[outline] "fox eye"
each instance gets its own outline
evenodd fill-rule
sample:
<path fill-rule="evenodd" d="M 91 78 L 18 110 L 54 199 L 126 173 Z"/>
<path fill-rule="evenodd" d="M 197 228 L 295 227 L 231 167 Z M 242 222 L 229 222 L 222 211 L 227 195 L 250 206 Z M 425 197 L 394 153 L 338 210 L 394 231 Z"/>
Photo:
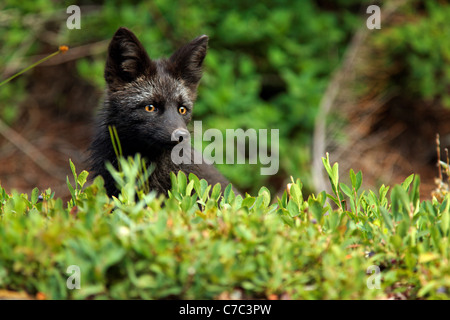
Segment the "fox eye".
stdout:
<path fill-rule="evenodd" d="M 178 112 L 183 115 L 186 114 L 187 110 L 187 108 L 183 106 L 182 106 L 178 108 Z"/>
<path fill-rule="evenodd" d="M 147 105 L 146 107 L 145 105 L 145 110 L 148 112 L 152 112 L 156 111 L 156 107 L 153 105 Z"/>

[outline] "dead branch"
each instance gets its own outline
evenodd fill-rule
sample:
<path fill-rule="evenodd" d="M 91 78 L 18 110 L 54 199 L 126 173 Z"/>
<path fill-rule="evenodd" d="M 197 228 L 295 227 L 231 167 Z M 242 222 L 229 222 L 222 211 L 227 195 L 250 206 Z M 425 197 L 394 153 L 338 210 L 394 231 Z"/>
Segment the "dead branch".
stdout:
<path fill-rule="evenodd" d="M 317 190 L 326 190 L 330 192 L 329 184 L 327 182 L 323 168 L 321 158 L 325 156 L 326 148 L 326 137 L 327 133 L 326 126 L 326 120 L 329 113 L 332 108 L 336 108 L 337 101 L 342 89 L 355 77 L 355 60 L 364 45 L 369 33 L 369 29 L 364 25 L 355 34 L 344 56 L 342 65 L 334 74 L 320 103 L 318 115 L 316 119 L 313 141 L 313 150 L 312 154 L 313 158 L 312 173 L 314 185 Z M 394 2 L 390 2 L 383 12 L 383 20 L 386 21 L 408 0 L 401 0 Z"/>
<path fill-rule="evenodd" d="M 48 158 L 33 145 L 27 140 L 21 136 L 21 135 L 11 128 L 0 119 L 0 134 L 3 136 L 21 151 L 26 155 L 37 165 L 47 173 L 53 177 L 63 181 L 66 173 L 59 170 L 57 166 L 52 163 Z"/>

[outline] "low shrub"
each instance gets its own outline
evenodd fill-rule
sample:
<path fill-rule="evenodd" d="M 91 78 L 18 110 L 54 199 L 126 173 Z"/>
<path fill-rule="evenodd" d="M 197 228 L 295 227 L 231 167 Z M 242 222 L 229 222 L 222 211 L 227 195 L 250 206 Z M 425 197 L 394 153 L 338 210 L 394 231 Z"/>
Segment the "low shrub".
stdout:
<path fill-rule="evenodd" d="M 396 298 L 419 299 L 448 299 L 450 287 L 449 246 L 450 215 L 448 194 L 443 194 L 439 200 L 421 201 L 419 194 L 420 178 L 413 175 L 391 189 L 383 185 L 377 192 L 361 189 L 363 174 L 350 171 L 351 186 L 339 182 L 338 163 L 331 166 L 328 156 L 323 159 L 332 187 L 332 195 L 324 192 L 304 198 L 301 179 L 292 180 L 281 198 L 274 199 L 267 188 L 262 187 L 256 195 L 236 196 L 229 185 L 224 191 L 218 185 L 212 186 L 192 175 L 172 174 L 172 188 L 167 197 L 144 192 L 140 158 L 121 160 L 121 173 L 111 169 L 121 188 L 119 198 L 109 198 L 104 190 L 102 177 L 98 177 L 86 187 L 88 173 L 84 171 L 78 175 L 72 163 L 73 179 L 66 179 L 73 199 L 65 203 L 49 189 L 41 193 L 36 189 L 30 194 L 8 193 L 0 186 L 0 288 L 12 291 L 24 291 L 33 297 L 55 299 L 209 299 L 237 297 L 272 299 L 373 299 Z M 79 289 L 69 289 L 77 282 L 72 265 L 79 269 Z"/>

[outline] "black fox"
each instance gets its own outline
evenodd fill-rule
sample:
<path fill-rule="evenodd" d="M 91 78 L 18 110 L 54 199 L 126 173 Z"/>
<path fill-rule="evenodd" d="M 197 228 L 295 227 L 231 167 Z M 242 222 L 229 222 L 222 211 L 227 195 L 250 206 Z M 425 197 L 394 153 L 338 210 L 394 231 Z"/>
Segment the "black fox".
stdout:
<path fill-rule="evenodd" d="M 110 196 L 118 194 L 115 182 L 105 167 L 105 162 L 110 162 L 117 167 L 117 157 L 112 144 L 108 126 L 116 127 L 122 150 L 123 156 L 134 156 L 137 152 L 156 166 L 149 179 L 149 188 L 165 195 L 171 187 L 170 172 L 176 173 L 181 169 L 186 175 L 193 173 L 210 184 L 220 183 L 223 191 L 229 182 L 212 166 L 202 161 L 202 164 L 175 164 L 171 158 L 171 150 L 177 143 L 186 142 L 189 135 L 187 125 L 191 119 L 198 85 L 202 75 L 202 65 L 207 52 L 208 38 L 205 34 L 198 37 L 179 49 L 168 59 L 151 60 L 138 38 L 129 30 L 123 27 L 118 29 L 109 45 L 104 75 L 107 85 L 104 105 L 98 117 L 97 130 L 90 148 L 90 167 L 94 176 L 100 175 L 104 178 L 106 190 Z M 192 153 L 197 152 L 192 148 Z"/>

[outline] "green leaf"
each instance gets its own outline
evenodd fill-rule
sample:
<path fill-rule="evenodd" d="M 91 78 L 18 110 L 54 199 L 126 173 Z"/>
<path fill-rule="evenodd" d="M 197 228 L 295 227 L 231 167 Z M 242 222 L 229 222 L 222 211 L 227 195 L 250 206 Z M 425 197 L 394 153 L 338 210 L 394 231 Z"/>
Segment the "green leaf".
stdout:
<path fill-rule="evenodd" d="M 351 189 L 346 185 L 343 183 L 341 183 L 339 184 L 341 189 L 348 197 L 352 199 L 354 196 L 354 194 L 353 194 Z"/>
<path fill-rule="evenodd" d="M 294 202 L 295 201 L 299 206 L 302 204 L 303 200 L 303 198 L 301 190 L 299 186 L 295 183 L 292 183 L 290 189 L 290 195 Z"/>
<path fill-rule="evenodd" d="M 77 181 L 81 188 L 83 187 L 87 180 L 87 178 L 89 174 L 87 171 L 83 170 L 79 175 Z"/>
<path fill-rule="evenodd" d="M 339 176 L 338 165 L 339 167 L 338 163 L 336 163 L 333 165 L 332 172 L 332 177 L 333 183 L 336 188 L 337 189 L 339 177 L 338 174 Z"/>
<path fill-rule="evenodd" d="M 408 189 L 410 185 L 414 178 L 414 174 L 411 174 L 411 175 L 407 177 L 403 183 L 401 183 L 401 185 L 405 191 L 408 191 Z"/>
<path fill-rule="evenodd" d="M 186 195 L 189 196 L 191 195 L 194 185 L 195 181 L 194 180 L 190 180 L 186 188 Z"/>
<path fill-rule="evenodd" d="M 76 198 L 75 191 L 71 184 L 70 183 L 68 176 L 66 176 L 66 182 L 70 193 L 74 202 L 74 206 L 75 204 Z"/>
<path fill-rule="evenodd" d="M 291 217 L 295 217 L 299 215 L 300 213 L 299 207 L 297 205 L 294 201 L 289 201 L 288 206 L 287 204 L 287 209 Z"/>
<path fill-rule="evenodd" d="M 355 186 L 356 191 L 357 191 L 361 188 L 363 180 L 362 172 L 360 170 L 356 175 L 356 188 Z"/>
<path fill-rule="evenodd" d="M 241 207 L 245 207 L 250 208 L 254 205 L 256 198 L 252 197 L 246 197 L 243 201 L 241 205 Z"/>
<path fill-rule="evenodd" d="M 392 220 L 389 213 L 384 207 L 380 207 L 380 211 L 383 217 L 383 219 L 385 223 L 388 228 L 388 230 L 392 233 L 394 229 Z"/>
<path fill-rule="evenodd" d="M 235 194 L 232 188 L 231 188 L 228 200 L 229 200 L 229 204 L 234 204 L 234 201 L 236 198 Z"/>
<path fill-rule="evenodd" d="M 263 199 L 263 203 L 262 203 L 264 207 L 265 207 L 269 206 L 271 199 L 270 195 L 270 191 L 265 187 L 261 187 L 261 188 L 258 193 L 258 196 L 261 196 Z"/>
<path fill-rule="evenodd" d="M 331 230 L 334 231 L 339 225 L 340 219 L 340 215 L 338 211 L 331 211 L 328 217 L 330 225 L 329 225 Z"/>
<path fill-rule="evenodd" d="M 336 197 L 333 196 L 329 194 L 326 194 L 326 196 L 330 199 L 339 207 L 341 206 L 341 205 Z"/>
<path fill-rule="evenodd" d="M 410 195 L 410 199 L 413 205 L 416 206 L 419 204 L 420 198 L 420 194 L 419 190 L 420 184 L 420 176 L 416 175 L 414 180 L 413 183 L 412 189 Z"/>
<path fill-rule="evenodd" d="M 319 224 L 321 220 L 323 215 L 323 208 L 320 202 L 311 198 L 309 198 L 308 203 L 310 209 L 314 217 L 317 221 Z"/>
<path fill-rule="evenodd" d="M 397 233 L 400 237 L 404 238 L 407 236 L 408 232 L 408 231 L 410 224 L 408 220 L 402 220 L 396 227 L 396 235 Z"/>
<path fill-rule="evenodd" d="M 39 190 L 37 187 L 33 189 L 31 195 L 31 201 L 32 205 L 35 205 L 37 203 L 39 195 Z"/>
<path fill-rule="evenodd" d="M 329 160 L 329 155 L 330 154 L 326 153 L 326 158 L 323 158 L 322 156 L 322 162 L 330 178 L 333 175 L 331 167 Z"/>
<path fill-rule="evenodd" d="M 278 201 L 280 208 L 286 208 L 287 206 L 288 201 L 287 199 L 288 197 L 287 198 L 287 193 L 286 189 L 283 193 L 282 197 Z"/>
<path fill-rule="evenodd" d="M 441 223 L 440 223 L 443 234 L 446 238 L 449 234 L 450 224 L 450 212 L 448 209 L 448 205 L 446 209 L 442 214 L 441 219 Z"/>
<path fill-rule="evenodd" d="M 229 197 L 232 189 L 232 185 L 230 184 L 228 184 L 224 191 L 223 200 L 224 198 L 224 203 L 229 203 Z"/>
<path fill-rule="evenodd" d="M 357 183 L 356 180 L 356 176 L 353 170 L 354 169 L 350 169 L 350 174 L 349 174 L 350 176 L 351 184 L 353 188 L 357 189 L 356 187 Z"/>
<path fill-rule="evenodd" d="M 294 221 L 292 217 L 284 215 L 282 215 L 281 218 L 285 224 L 286 224 L 291 227 L 294 227 Z"/>
<path fill-rule="evenodd" d="M 212 191 L 211 195 L 211 199 L 212 199 L 217 202 L 219 200 L 221 193 L 221 185 L 220 183 L 216 183 L 213 188 Z"/>
<path fill-rule="evenodd" d="M 198 196 L 199 195 L 200 197 L 200 181 L 199 179 L 195 174 L 191 173 L 189 175 L 189 181 L 194 181 L 194 188 Z"/>
<path fill-rule="evenodd" d="M 184 196 L 181 201 L 181 202 L 180 206 L 183 212 L 187 213 L 192 206 L 192 198 L 189 196 Z"/>
<path fill-rule="evenodd" d="M 392 193 L 391 194 L 392 210 L 395 220 L 395 221 L 399 221 L 402 217 L 409 220 L 410 202 L 409 197 L 405 189 L 398 185 L 396 185 L 393 189 Z"/>
<path fill-rule="evenodd" d="M 258 196 L 256 199 L 254 206 L 254 210 L 255 209 L 261 208 L 263 204 L 264 198 L 263 196 Z"/>
<path fill-rule="evenodd" d="M 387 199 L 386 197 L 389 190 L 389 186 L 385 186 L 384 184 L 380 187 L 379 192 L 379 205 L 382 206 L 388 205 L 387 204 Z"/>
<path fill-rule="evenodd" d="M 178 186 L 178 190 L 180 194 L 185 195 L 186 193 L 187 180 L 186 176 L 184 172 L 180 170 L 179 172 L 178 170 L 178 180 L 177 178 Z"/>
<path fill-rule="evenodd" d="M 206 195 L 209 190 L 208 186 L 208 182 L 204 179 L 201 179 L 200 182 L 201 189 L 200 192 L 200 196 L 202 199 L 206 199 L 205 195 Z"/>
<path fill-rule="evenodd" d="M 172 188 L 172 190 L 177 192 L 178 194 L 179 190 L 177 178 L 174 173 L 175 172 L 170 172 L 170 176 Z"/>
<path fill-rule="evenodd" d="M 70 158 L 69 161 L 69 162 L 71 170 L 72 173 L 74 178 L 75 186 L 76 188 L 77 176 L 75 166 L 71 160 Z"/>

